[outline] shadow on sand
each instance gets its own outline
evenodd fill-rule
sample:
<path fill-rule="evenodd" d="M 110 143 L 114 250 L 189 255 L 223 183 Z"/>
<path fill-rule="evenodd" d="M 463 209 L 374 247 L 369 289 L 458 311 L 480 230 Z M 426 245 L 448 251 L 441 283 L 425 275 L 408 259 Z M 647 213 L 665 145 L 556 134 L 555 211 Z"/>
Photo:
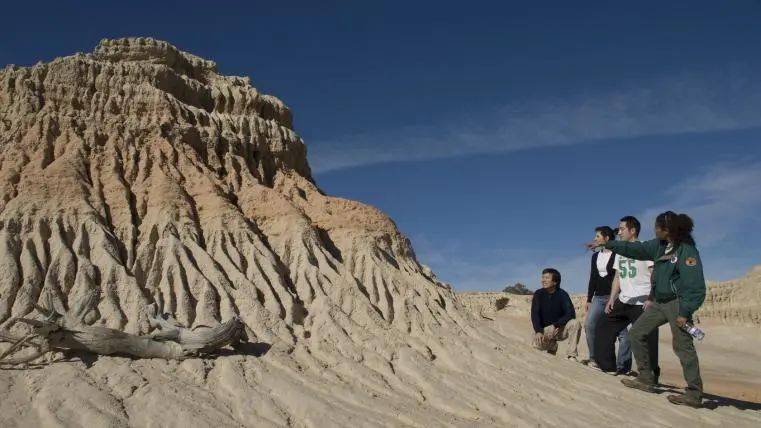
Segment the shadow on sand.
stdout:
<path fill-rule="evenodd" d="M 234 349 L 221 349 L 214 354 L 208 356 L 207 358 L 213 358 L 219 356 L 246 355 L 249 356 L 260 357 L 264 356 L 271 348 L 271 344 L 262 342 L 240 342 L 232 346 Z"/>
<path fill-rule="evenodd" d="M 702 394 L 704 399 L 703 404 L 704 408 L 713 410 L 722 407 L 732 407 L 741 410 L 761 411 L 761 403 L 752 402 L 738 399 L 731 398 L 713 394 L 706 393 Z M 667 385 L 661 384 L 658 388 L 658 393 L 663 394 L 667 393 L 680 394 L 684 393 L 683 389 L 677 387 L 673 385 Z"/>

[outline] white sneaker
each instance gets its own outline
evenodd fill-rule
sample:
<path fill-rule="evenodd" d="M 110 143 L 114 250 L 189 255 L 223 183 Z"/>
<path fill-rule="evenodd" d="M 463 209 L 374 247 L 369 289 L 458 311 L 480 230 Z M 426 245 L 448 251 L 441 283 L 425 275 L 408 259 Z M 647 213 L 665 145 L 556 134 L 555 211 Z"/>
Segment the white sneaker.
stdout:
<path fill-rule="evenodd" d="M 592 368 L 600 370 L 598 365 L 595 361 L 591 360 L 587 363 L 587 367 L 588 366 Z"/>

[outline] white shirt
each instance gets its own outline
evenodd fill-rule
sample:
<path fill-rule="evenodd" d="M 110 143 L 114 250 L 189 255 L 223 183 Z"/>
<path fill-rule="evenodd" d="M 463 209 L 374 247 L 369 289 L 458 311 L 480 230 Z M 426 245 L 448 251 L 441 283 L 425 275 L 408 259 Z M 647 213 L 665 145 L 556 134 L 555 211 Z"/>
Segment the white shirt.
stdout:
<path fill-rule="evenodd" d="M 651 261 L 641 261 L 628 258 L 617 254 L 614 260 L 614 269 L 618 272 L 620 285 L 619 301 L 629 304 L 643 305 L 650 292 L 651 286 L 651 273 L 650 269 L 655 263 Z"/>
<path fill-rule="evenodd" d="M 612 251 L 604 249 L 598 253 L 596 264 L 600 277 L 606 277 L 608 273 L 607 272 L 607 265 L 609 261 L 612 254 Z"/>

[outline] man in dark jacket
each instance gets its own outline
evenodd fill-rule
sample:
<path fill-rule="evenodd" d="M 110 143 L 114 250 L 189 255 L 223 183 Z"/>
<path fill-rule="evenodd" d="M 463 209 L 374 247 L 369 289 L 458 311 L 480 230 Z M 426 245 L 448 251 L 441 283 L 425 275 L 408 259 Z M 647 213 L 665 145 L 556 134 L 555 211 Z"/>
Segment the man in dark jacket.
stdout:
<path fill-rule="evenodd" d="M 560 289 L 561 275 L 557 270 L 550 268 L 543 270 L 541 279 L 542 287 L 534 293 L 532 301 L 531 318 L 534 330 L 533 347 L 554 355 L 558 348 L 558 341 L 568 340 L 567 358 L 576 360 L 578 355 L 578 344 L 581 333 L 581 325 L 576 319 L 576 314 L 570 296 L 564 290 Z"/>

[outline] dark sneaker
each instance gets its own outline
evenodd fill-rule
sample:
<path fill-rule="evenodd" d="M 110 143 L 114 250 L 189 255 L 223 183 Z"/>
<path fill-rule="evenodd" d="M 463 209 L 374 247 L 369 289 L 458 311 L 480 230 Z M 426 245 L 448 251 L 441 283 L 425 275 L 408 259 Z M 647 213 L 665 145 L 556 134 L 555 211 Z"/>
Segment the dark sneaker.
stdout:
<path fill-rule="evenodd" d="M 698 398 L 685 395 L 670 395 L 666 398 L 672 403 L 678 405 L 684 405 L 689 406 L 695 408 L 702 408 L 702 400 Z"/>
<path fill-rule="evenodd" d="M 632 379 L 621 379 L 621 383 L 626 386 L 631 388 L 638 389 L 643 391 L 652 393 L 656 392 L 655 385 L 650 383 L 644 382 L 638 378 Z"/>
<path fill-rule="evenodd" d="M 604 369 L 600 368 L 597 364 L 590 364 L 587 366 L 591 368 L 596 371 L 597 371 L 613 376 L 617 376 L 618 374 L 617 372 L 612 370 L 610 371 L 602 370 Z"/>

